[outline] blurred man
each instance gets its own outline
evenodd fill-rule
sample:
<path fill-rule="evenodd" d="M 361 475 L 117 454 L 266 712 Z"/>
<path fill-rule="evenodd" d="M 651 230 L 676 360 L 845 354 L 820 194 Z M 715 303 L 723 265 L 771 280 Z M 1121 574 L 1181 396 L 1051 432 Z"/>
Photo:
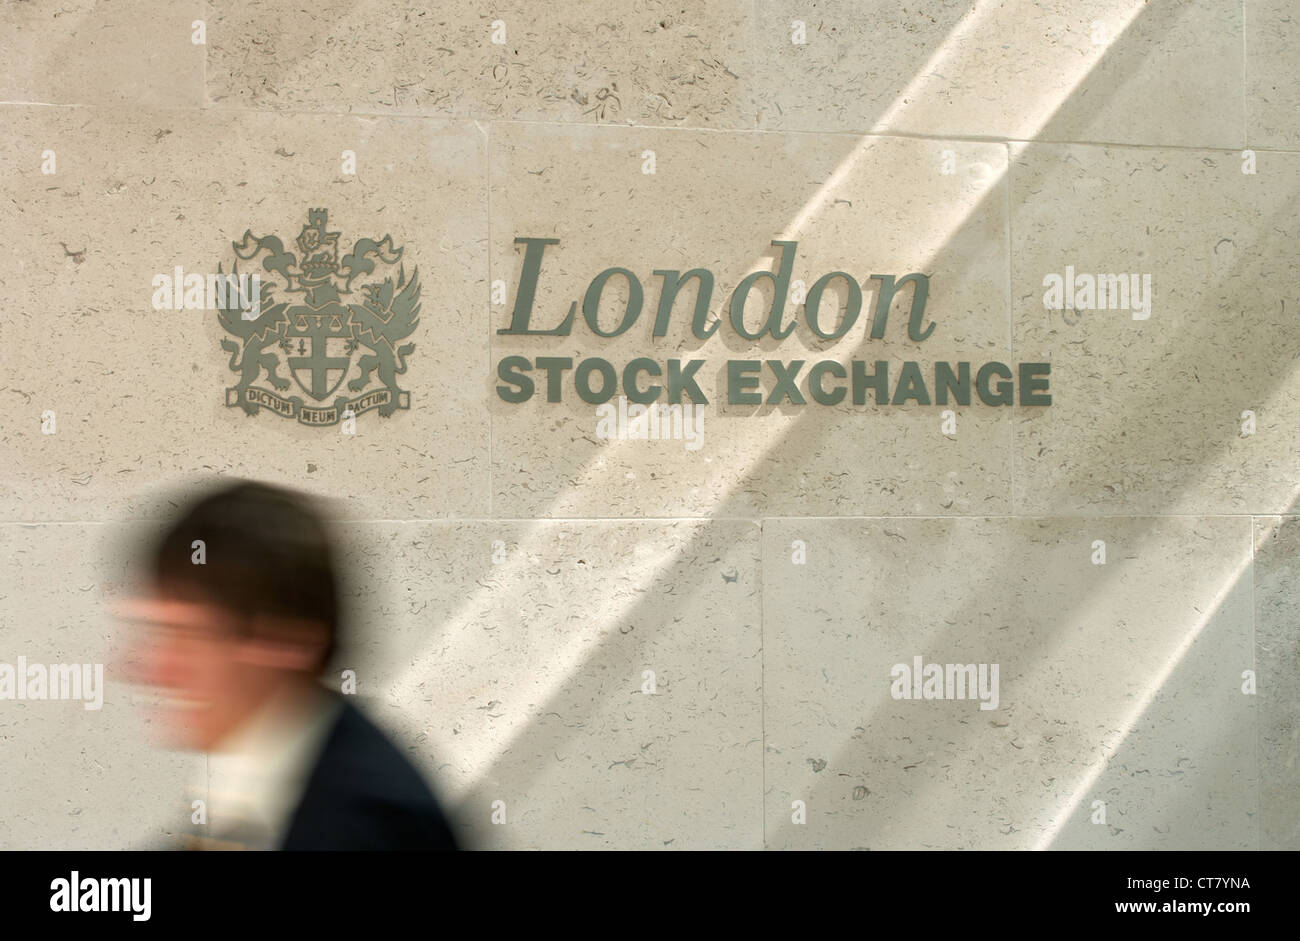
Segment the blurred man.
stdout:
<path fill-rule="evenodd" d="M 197 849 L 456 849 L 455 842 L 434 794 L 406 758 L 347 698 L 326 690 L 317 682 L 336 648 L 340 606 L 331 542 L 322 520 L 304 497 L 270 485 L 241 482 L 224 486 L 187 507 L 150 553 L 151 593 L 130 607 L 149 635 L 140 651 L 137 680 L 159 688 L 159 719 L 171 744 L 210 752 L 207 820 L 186 843 Z"/>

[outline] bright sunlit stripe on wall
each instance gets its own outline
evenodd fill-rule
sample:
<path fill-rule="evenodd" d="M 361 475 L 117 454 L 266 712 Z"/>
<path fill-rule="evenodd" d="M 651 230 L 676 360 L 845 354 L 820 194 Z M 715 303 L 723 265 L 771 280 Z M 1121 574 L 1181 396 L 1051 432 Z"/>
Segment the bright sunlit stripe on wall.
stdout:
<path fill-rule="evenodd" d="M 440 789 L 457 799 L 481 780 L 498 757 L 508 751 L 536 714 L 525 714 L 521 708 L 496 720 L 494 732 L 500 731 L 500 739 L 470 735 L 439 743 L 438 756 L 474 773 L 472 780 L 438 779 Z M 552 698 L 567 679 L 578 672 L 593 648 L 612 634 L 616 635 L 630 607 L 642 599 L 634 592 L 626 592 L 628 600 L 615 609 L 611 602 L 602 602 L 599 612 L 602 627 L 593 640 L 584 640 L 576 634 L 545 663 L 545 672 L 559 679 L 530 687 L 516 698 L 542 703 Z M 540 530 L 534 526 L 517 545 L 511 546 L 506 561 L 495 567 L 501 574 L 492 578 L 502 586 L 526 586 L 536 570 L 529 560 L 545 555 L 552 542 L 550 524 Z M 456 644 L 476 645 L 480 631 L 474 629 L 475 623 L 488 614 L 495 603 L 476 594 L 453 615 L 439 639 L 445 639 L 436 656 L 442 660 Z M 646 551 L 644 542 L 624 566 L 609 570 L 608 578 L 631 580 L 634 575 L 642 585 L 654 585 L 674 563 L 676 555 L 669 547 Z M 409 712 L 409 702 L 422 700 L 415 692 L 428 677 L 418 670 L 424 660 L 417 660 L 401 679 L 386 692 L 385 697 L 398 714 Z M 471 692 L 486 702 L 499 693 L 486 673 L 481 687 Z M 556 525 L 587 526 L 585 520 L 559 520 Z M 636 526 L 642 521 L 604 521 Z"/>
<path fill-rule="evenodd" d="M 1033 848 L 1037 850 L 1048 850 L 1077 809 L 1080 803 L 1096 784 L 1112 757 L 1116 755 L 1204 629 L 1213 619 L 1232 590 L 1252 564 L 1252 553 L 1248 552 L 1245 558 L 1233 570 L 1230 577 L 1222 581 L 1211 602 L 1200 619 L 1175 646 L 1160 669 L 1155 672 L 1142 695 L 1121 721 L 1118 736 L 1114 741 L 1103 747 L 1071 796 L 1060 809 Z"/>
<path fill-rule="evenodd" d="M 1162 669 L 1156 672 L 1144 695 L 1120 723 L 1121 733 L 1115 741 L 1103 748 L 1101 755 L 1096 759 L 1071 797 L 1061 808 L 1034 848 L 1047 850 L 1060 833 L 1086 795 L 1095 785 L 1110 759 L 1116 754 L 1197 638 L 1216 613 L 1235 584 L 1242 578 L 1253 563 L 1254 550 L 1252 545 L 1252 551 L 1222 584 L 1203 617 L 1176 646 Z M 1195 515 L 1196 507 L 1180 502 L 1169 510 L 1174 515 Z M 1266 411 L 1274 400 L 1289 399 L 1294 395 L 1290 389 L 1280 388 L 1269 399 L 1265 406 Z M 1282 505 L 1289 508 L 1295 506 L 1300 496 L 1300 484 L 1296 484 Z"/>

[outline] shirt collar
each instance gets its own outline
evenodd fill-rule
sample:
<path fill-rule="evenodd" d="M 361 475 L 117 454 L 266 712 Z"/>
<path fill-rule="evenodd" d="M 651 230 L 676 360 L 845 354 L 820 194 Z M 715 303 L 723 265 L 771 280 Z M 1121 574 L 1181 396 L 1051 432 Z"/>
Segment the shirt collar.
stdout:
<path fill-rule="evenodd" d="M 273 694 L 253 716 L 209 754 L 208 768 L 209 822 L 213 835 L 232 834 L 264 849 L 277 845 L 301 796 L 324 739 L 341 705 L 322 690 L 286 689 Z"/>

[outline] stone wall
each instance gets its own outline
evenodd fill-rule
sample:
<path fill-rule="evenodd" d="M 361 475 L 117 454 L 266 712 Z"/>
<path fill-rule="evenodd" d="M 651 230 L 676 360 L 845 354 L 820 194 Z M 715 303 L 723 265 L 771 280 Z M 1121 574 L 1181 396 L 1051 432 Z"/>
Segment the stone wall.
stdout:
<path fill-rule="evenodd" d="M 358 692 L 437 783 L 467 843 L 488 848 L 1300 848 L 1296 581 L 1300 231 L 1300 21 L 1290 0 L 937 3 L 909 12 L 886 2 L 561 3 L 201 2 L 14 0 L 0 8 L 0 221 L 3 225 L 0 422 L 0 662 L 105 663 L 104 705 L 0 699 L 0 848 L 122 848 L 178 829 L 190 811 L 179 796 L 205 760 L 156 748 L 121 673 L 131 637 L 112 610 L 131 591 L 133 539 L 168 517 L 167 493 L 223 474 L 287 483 L 329 498 L 345 546 Z M 159 277 L 230 270 L 246 232 L 296 246 L 313 209 L 326 209 L 341 263 L 359 239 L 390 239 L 397 280 L 419 275 L 420 317 L 394 376 L 362 376 L 363 342 L 321 380 L 339 391 L 317 400 L 312 368 L 288 363 L 328 344 L 305 327 L 273 353 L 289 389 L 273 390 L 264 371 L 242 390 L 215 311 L 157 304 Z M 599 404 L 602 371 L 645 358 L 635 384 L 670 405 L 670 372 L 693 361 L 700 398 L 699 424 L 657 439 L 629 437 Z M 356 378 L 410 406 L 318 426 L 236 401 L 252 387 L 327 408 Z M 916 664 L 997 666 L 996 697 L 927 698 Z M 1009 367 L 967 401 L 939 399 L 936 362 Z M 554 330 L 577 305 L 567 334 L 518 335 L 527 244 L 545 238 L 529 327 Z M 706 269 L 714 289 L 697 324 L 695 279 L 656 326 L 667 275 Z M 1077 274 L 1125 276 L 1126 304 L 1090 303 Z M 1047 405 L 1028 395 L 1018 364 L 1047 363 Z M 501 377 L 510 356 L 529 361 L 533 395 Z M 789 281 L 760 277 L 731 316 L 738 285 L 790 260 Z M 1046 301 L 1052 275 L 1070 276 L 1071 303 Z M 541 358 L 568 359 L 553 397 Z M 912 275 L 892 303 L 876 307 L 887 279 Z M 807 290 L 837 270 L 813 313 Z"/>

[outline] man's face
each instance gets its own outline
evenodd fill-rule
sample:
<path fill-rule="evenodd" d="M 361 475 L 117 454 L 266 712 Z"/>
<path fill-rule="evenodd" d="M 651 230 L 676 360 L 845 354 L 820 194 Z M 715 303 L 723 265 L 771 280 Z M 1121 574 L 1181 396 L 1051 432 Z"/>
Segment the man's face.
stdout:
<path fill-rule="evenodd" d="M 147 710 L 166 742 L 177 747 L 208 751 L 234 730 L 260 701 L 272 677 L 249 656 L 254 643 L 243 635 L 234 614 L 216 604 L 152 594 L 129 603 L 125 614 L 137 623 L 137 635 L 131 665 L 134 682 L 153 687 L 156 694 Z"/>

